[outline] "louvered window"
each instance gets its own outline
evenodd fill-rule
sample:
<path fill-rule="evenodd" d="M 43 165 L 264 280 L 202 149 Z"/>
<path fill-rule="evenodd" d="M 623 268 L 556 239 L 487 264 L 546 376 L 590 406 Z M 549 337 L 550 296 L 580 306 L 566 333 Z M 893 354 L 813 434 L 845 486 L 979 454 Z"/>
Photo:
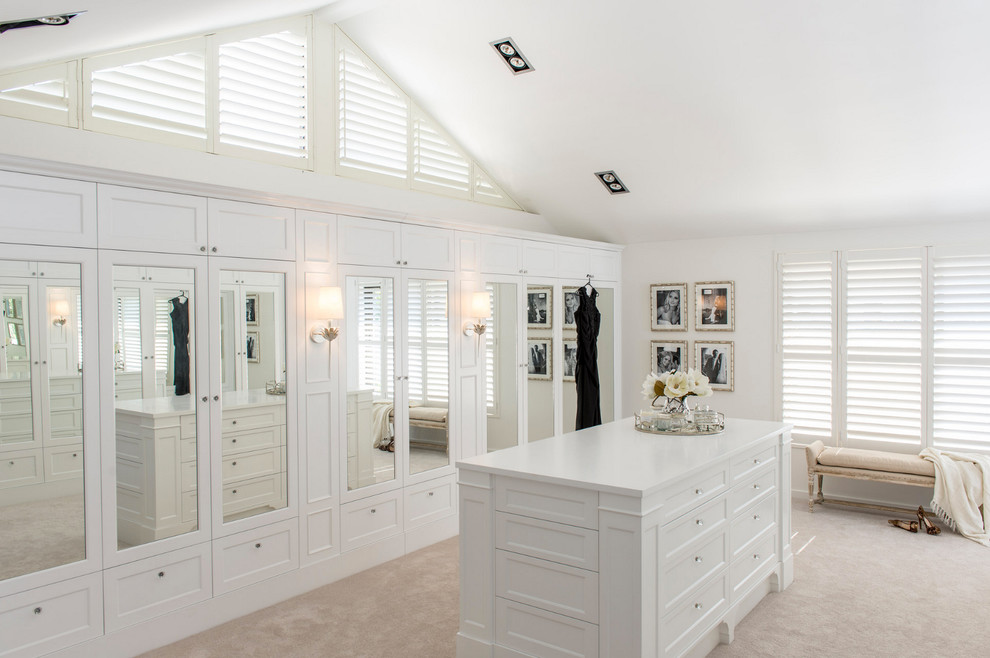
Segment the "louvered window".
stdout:
<path fill-rule="evenodd" d="M 936 252 L 932 261 L 933 279 L 933 446 L 940 449 L 965 451 L 970 450 L 990 451 L 990 254 L 958 255 Z"/>
<path fill-rule="evenodd" d="M 75 321 L 77 360 L 76 366 L 78 371 L 82 373 L 83 361 L 83 351 L 82 328 L 83 324 L 82 307 L 82 301 L 80 292 L 77 287 L 72 293 L 75 304 Z"/>
<path fill-rule="evenodd" d="M 206 139 L 206 81 L 204 41 L 196 40 L 194 44 L 200 48 L 153 56 L 141 61 L 131 61 L 113 65 L 103 65 L 121 61 L 122 56 L 85 60 L 86 83 L 89 87 L 89 103 L 86 127 L 94 127 L 124 135 L 203 147 Z M 159 46 L 152 51 L 160 54 L 165 50 Z M 169 46 L 174 49 L 182 46 Z"/>
<path fill-rule="evenodd" d="M 794 439 L 810 441 L 818 439 L 829 441 L 833 438 L 833 336 L 835 325 L 833 319 L 836 261 L 833 254 L 798 255 L 781 261 L 780 272 L 782 371 L 782 421 L 794 424 Z"/>
<path fill-rule="evenodd" d="M 0 76 L 0 112 L 6 115 L 67 126 L 76 126 L 74 89 L 76 74 L 76 62 L 69 62 Z"/>
<path fill-rule="evenodd" d="M 154 347 L 156 375 L 155 379 L 156 385 L 160 382 L 168 382 L 172 381 L 173 346 L 170 315 L 171 307 L 170 299 L 176 294 L 155 291 L 155 320 Z M 161 396 L 174 394 L 174 387 L 166 386 L 165 391 L 156 391 Z"/>
<path fill-rule="evenodd" d="M 386 176 L 396 179 L 407 179 L 408 159 L 409 102 L 366 57 L 338 31 L 339 40 L 338 51 L 338 162 L 340 166 Z"/>
<path fill-rule="evenodd" d="M 115 296 L 116 317 L 115 326 L 114 363 L 116 371 L 131 372 L 141 372 L 142 366 L 142 356 L 140 314 L 140 299 L 138 290 L 118 289 Z"/>
<path fill-rule="evenodd" d="M 218 140 L 220 144 L 270 153 L 291 158 L 306 158 L 308 153 L 307 130 L 307 38 L 304 32 L 284 31 L 278 33 L 222 44 L 218 53 Z"/>
<path fill-rule="evenodd" d="M 408 283 L 407 305 L 409 402 L 432 406 L 446 406 L 449 398 L 448 318 L 447 307 L 448 293 L 446 281 L 411 279 Z"/>
<path fill-rule="evenodd" d="M 486 405 L 488 415 L 498 415 L 498 397 L 496 364 L 499 363 L 498 346 L 495 336 L 496 332 L 495 323 L 498 313 L 498 301 L 494 284 L 488 283 L 485 289 L 489 296 L 489 312 L 485 322 L 488 329 L 484 335 L 486 350 L 485 362 L 486 372 Z"/>
<path fill-rule="evenodd" d="M 466 196 L 471 192 L 471 164 L 440 132 L 431 122 L 421 116 L 416 116 L 413 127 L 413 173 L 414 187 L 424 187 L 437 186 L 452 192 L 458 192 Z"/>
<path fill-rule="evenodd" d="M 393 311 L 392 306 L 391 281 L 387 279 L 358 279 L 355 289 L 357 297 L 356 338 L 359 368 L 358 373 L 358 388 L 373 390 L 375 399 L 393 399 L 394 361 Z"/>

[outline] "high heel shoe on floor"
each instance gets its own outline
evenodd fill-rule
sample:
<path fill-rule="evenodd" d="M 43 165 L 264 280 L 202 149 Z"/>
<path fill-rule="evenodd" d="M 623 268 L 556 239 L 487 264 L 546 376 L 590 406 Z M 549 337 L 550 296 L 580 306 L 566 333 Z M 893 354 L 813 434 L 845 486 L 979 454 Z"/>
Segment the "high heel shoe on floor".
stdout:
<path fill-rule="evenodd" d="M 913 533 L 917 533 L 919 528 L 919 523 L 916 521 L 904 521 L 895 519 L 891 519 L 887 522 L 893 526 L 898 527 Z"/>
<path fill-rule="evenodd" d="M 919 506 L 917 513 L 920 522 L 925 528 L 928 535 L 939 535 L 942 530 L 926 517 L 923 507 Z"/>

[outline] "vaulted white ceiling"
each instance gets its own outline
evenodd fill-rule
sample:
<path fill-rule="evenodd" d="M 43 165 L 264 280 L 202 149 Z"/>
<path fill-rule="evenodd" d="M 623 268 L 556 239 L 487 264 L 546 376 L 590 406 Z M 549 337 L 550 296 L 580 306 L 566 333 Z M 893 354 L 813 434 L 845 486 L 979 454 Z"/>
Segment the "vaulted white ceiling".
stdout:
<path fill-rule="evenodd" d="M 648 0 L 605 2 L 598 0 L 338 0 L 317 16 L 338 23 L 412 98 L 450 132 L 521 206 L 544 217 L 562 233 L 625 243 L 677 238 L 884 225 L 990 216 L 990 4 L 984 0 L 803 0 Z M 306 12 L 327 4 L 326 0 L 172 0 L 167 3 L 96 0 L 2 0 L 0 21 L 88 9 L 68 27 L 16 30 L 0 35 L 0 68 L 7 69 Z M 511 36 L 536 70 L 514 77 L 488 43 Z M 632 192 L 610 197 L 593 173 L 614 168 Z"/>

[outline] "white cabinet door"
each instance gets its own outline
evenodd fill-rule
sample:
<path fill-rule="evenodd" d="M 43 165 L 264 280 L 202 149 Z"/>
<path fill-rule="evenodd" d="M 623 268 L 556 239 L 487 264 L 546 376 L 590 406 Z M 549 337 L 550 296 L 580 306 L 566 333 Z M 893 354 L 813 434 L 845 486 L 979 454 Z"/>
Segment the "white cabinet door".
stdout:
<path fill-rule="evenodd" d="M 454 234 L 453 230 L 404 224 L 401 227 L 401 243 L 402 265 L 423 269 L 443 270 L 452 271 L 455 263 L 454 240 Z"/>
<path fill-rule="evenodd" d="M 191 254 L 205 254 L 207 250 L 207 200 L 203 197 L 100 184 L 98 189 L 99 233 L 99 246 L 103 248 Z"/>
<path fill-rule="evenodd" d="M 483 236 L 481 244 L 481 269 L 482 273 L 505 274 L 523 274 L 522 255 L 522 244 L 519 239 L 494 236 Z"/>
<path fill-rule="evenodd" d="M 558 245 L 557 252 L 557 260 L 558 276 L 562 278 L 575 279 L 583 279 L 589 274 L 593 274 L 590 265 L 590 251 L 588 248 L 568 245 Z"/>
<path fill-rule="evenodd" d="M 96 247 L 97 242 L 96 185 L 92 183 L 10 172 L 0 171 L 0 241 L 4 242 L 64 246 Z"/>
<path fill-rule="evenodd" d="M 619 252 L 596 249 L 590 249 L 590 267 L 589 271 L 596 279 L 612 281 L 617 281 L 620 275 L 620 256 Z"/>
<path fill-rule="evenodd" d="M 295 260 L 296 243 L 295 210 L 290 208 L 214 199 L 209 199 L 208 209 L 209 227 L 209 254 L 213 255 L 286 260 Z"/>
<path fill-rule="evenodd" d="M 338 262 L 344 264 L 390 266 L 401 265 L 400 234 L 399 225 L 393 222 L 374 220 L 344 216 L 339 216 L 337 233 L 338 239 Z"/>
<path fill-rule="evenodd" d="M 547 276 L 558 276 L 557 271 L 556 244 L 525 240 L 523 244 L 523 273 L 528 275 Z"/>

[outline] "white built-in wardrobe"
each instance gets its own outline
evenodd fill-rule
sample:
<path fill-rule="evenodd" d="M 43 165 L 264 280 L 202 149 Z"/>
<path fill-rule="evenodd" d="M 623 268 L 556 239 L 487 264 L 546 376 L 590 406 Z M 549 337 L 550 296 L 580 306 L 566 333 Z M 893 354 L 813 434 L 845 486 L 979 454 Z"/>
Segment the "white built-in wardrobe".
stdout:
<path fill-rule="evenodd" d="M 574 427 L 572 294 L 591 277 L 603 316 L 598 355 L 604 421 L 618 408 L 619 249 L 608 244 L 456 226 L 357 217 L 257 202 L 255 197 L 143 187 L 0 170 L 0 295 L 4 322 L 0 372 L 0 655 L 134 655 L 453 536 L 457 531 L 455 462 L 463 457 L 567 432 Z M 328 324 L 320 308 L 321 290 L 339 285 L 344 307 L 336 341 L 311 341 L 311 330 Z M 467 317 L 473 293 L 487 292 L 488 317 Z M 482 335 L 462 330 L 480 321 L 489 326 Z"/>

